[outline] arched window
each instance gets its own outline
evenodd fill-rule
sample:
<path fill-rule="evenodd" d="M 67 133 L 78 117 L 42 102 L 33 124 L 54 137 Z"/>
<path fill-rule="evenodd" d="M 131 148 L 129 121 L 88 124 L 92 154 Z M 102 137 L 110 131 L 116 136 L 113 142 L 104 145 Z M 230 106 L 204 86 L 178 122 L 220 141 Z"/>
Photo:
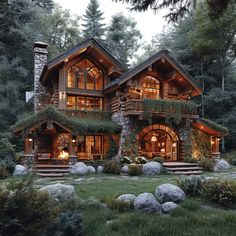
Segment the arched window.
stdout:
<path fill-rule="evenodd" d="M 70 88 L 74 88 L 92 90 L 102 90 L 103 88 L 103 74 L 101 70 L 95 66 L 92 62 L 87 59 L 83 59 L 83 60 L 74 65 L 68 69 L 67 78 L 67 87 Z"/>
<path fill-rule="evenodd" d="M 160 85 L 159 81 L 155 78 L 151 76 L 147 76 L 142 79 L 142 97 L 146 99 L 156 99 L 160 98 Z"/>

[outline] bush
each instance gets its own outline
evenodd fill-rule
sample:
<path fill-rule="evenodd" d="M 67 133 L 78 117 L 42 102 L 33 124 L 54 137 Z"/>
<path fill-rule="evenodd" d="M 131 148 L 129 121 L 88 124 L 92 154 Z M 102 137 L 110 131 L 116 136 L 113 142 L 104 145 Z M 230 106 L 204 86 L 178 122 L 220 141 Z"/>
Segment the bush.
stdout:
<path fill-rule="evenodd" d="M 198 161 L 199 160 L 193 157 L 186 156 L 185 158 L 184 156 L 184 161 L 188 163 L 197 163 Z"/>
<path fill-rule="evenodd" d="M 119 148 L 115 141 L 111 138 L 110 139 L 110 146 L 108 152 L 106 154 L 106 159 L 110 159 L 109 160 L 116 156 L 118 152 Z"/>
<path fill-rule="evenodd" d="M 213 171 L 214 169 L 214 160 L 209 158 L 201 158 L 199 161 L 199 166 L 201 167 L 206 171 Z"/>
<path fill-rule="evenodd" d="M 111 197 L 107 197 L 105 200 L 105 202 L 110 209 L 116 210 L 120 212 L 125 212 L 129 211 L 133 208 L 133 204 L 129 202 L 125 202 L 120 200 L 115 199 L 117 198 Z"/>
<path fill-rule="evenodd" d="M 46 227 L 59 212 L 59 207 L 54 205 L 48 195 L 44 193 L 39 193 L 32 185 L 32 179 L 28 178 L 18 178 L 18 182 L 14 182 L 7 186 L 0 186 L 0 199 L 1 207 L 0 222 L 2 223 L 0 227 L 0 235 L 36 235 L 41 235 L 41 230 Z"/>
<path fill-rule="evenodd" d="M 136 164 L 131 164 L 128 166 L 129 174 L 129 175 L 134 176 L 138 176 L 142 174 L 142 165 Z"/>
<path fill-rule="evenodd" d="M 164 158 L 160 157 L 156 157 L 152 160 L 159 163 L 162 164 L 163 164 L 164 160 Z"/>
<path fill-rule="evenodd" d="M 135 164 L 145 164 L 149 161 L 148 160 L 147 158 L 142 156 L 139 156 L 135 158 Z"/>
<path fill-rule="evenodd" d="M 68 212 L 64 213 L 61 213 L 47 228 L 44 234 L 44 236 L 58 235 L 63 236 L 81 236 L 83 235 L 81 223 L 82 221 L 81 214 L 80 214 L 76 212 Z"/>
<path fill-rule="evenodd" d="M 188 196 L 198 196 L 202 194 L 203 192 L 203 183 L 202 185 L 203 178 L 199 176 L 188 176 L 190 177 L 177 178 L 177 182 L 179 186 L 187 195 Z"/>
<path fill-rule="evenodd" d="M 5 164 L 4 160 L 0 160 L 0 179 L 2 179 L 7 178 L 10 174 L 8 170 L 7 169 L 6 162 Z"/>
<path fill-rule="evenodd" d="M 234 151 L 226 153 L 221 156 L 222 158 L 223 159 L 224 159 L 230 163 L 232 165 L 236 166 L 236 151 Z"/>
<path fill-rule="evenodd" d="M 103 164 L 103 172 L 106 173 L 116 174 L 120 174 L 121 170 L 121 165 L 120 161 L 116 160 L 108 160 L 110 161 L 105 161 Z"/>
<path fill-rule="evenodd" d="M 133 162 L 132 158 L 127 156 L 123 156 L 121 159 L 121 163 L 124 164 L 131 164 Z"/>
<path fill-rule="evenodd" d="M 211 179 L 204 181 L 203 186 L 205 197 L 212 202 L 222 206 L 230 206 L 233 202 L 233 190 L 228 181 L 222 181 L 218 179 L 212 178 L 214 179 Z"/>

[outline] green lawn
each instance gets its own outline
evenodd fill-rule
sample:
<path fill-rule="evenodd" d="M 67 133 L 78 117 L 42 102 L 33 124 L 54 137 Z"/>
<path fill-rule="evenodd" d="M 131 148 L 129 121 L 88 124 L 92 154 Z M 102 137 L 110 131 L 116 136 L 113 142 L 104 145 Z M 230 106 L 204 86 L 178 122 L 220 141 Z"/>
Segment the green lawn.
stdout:
<path fill-rule="evenodd" d="M 73 175 L 58 179 L 52 179 L 36 178 L 33 184 L 38 188 L 48 184 L 59 183 L 57 182 L 74 185 L 78 198 L 83 199 L 80 211 L 83 213 L 83 227 L 85 231 L 85 235 L 92 236 L 133 236 L 151 236 L 153 235 L 164 236 L 231 236 L 236 235 L 236 211 L 212 208 L 207 205 L 199 199 L 190 199 L 184 202 L 179 208 L 175 210 L 169 215 L 162 216 L 139 213 L 132 210 L 122 213 L 115 210 L 108 209 L 101 206 L 100 202 L 109 197 L 116 197 L 122 194 L 127 193 L 140 194 L 138 193 L 149 192 L 154 193 L 157 186 L 164 183 L 171 183 L 176 184 L 176 176 L 170 175 L 160 175 L 153 177 L 149 177 L 143 176 L 135 177 L 101 174 L 93 174 L 95 175 L 79 176 Z M 204 176 L 214 176 L 229 179 L 236 179 L 236 168 L 234 167 L 228 171 L 220 173 L 205 173 Z"/>

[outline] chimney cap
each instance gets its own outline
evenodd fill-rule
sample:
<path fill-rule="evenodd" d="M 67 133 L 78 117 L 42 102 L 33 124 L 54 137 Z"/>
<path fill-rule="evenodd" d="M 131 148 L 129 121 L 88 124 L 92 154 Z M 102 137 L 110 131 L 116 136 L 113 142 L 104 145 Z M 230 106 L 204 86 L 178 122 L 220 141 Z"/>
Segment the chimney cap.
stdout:
<path fill-rule="evenodd" d="M 41 48 L 45 48 L 45 50 L 48 46 L 48 44 L 43 42 L 37 41 L 38 42 L 34 42 L 34 44 L 33 48 L 37 48 L 35 47 Z"/>

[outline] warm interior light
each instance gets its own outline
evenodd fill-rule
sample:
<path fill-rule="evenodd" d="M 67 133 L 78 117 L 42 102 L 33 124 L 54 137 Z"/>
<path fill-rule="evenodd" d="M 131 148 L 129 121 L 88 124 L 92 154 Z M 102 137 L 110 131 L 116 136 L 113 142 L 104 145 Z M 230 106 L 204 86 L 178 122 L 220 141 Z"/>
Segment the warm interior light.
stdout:
<path fill-rule="evenodd" d="M 173 142 L 172 147 L 176 147 L 176 143 L 174 143 Z"/>
<path fill-rule="evenodd" d="M 217 141 L 220 141 L 220 138 L 217 138 Z"/>
<path fill-rule="evenodd" d="M 67 57 L 64 61 L 64 62 L 68 62 L 68 58 Z"/>
<path fill-rule="evenodd" d="M 33 141 L 32 138 L 29 138 L 28 141 L 31 142 Z"/>
<path fill-rule="evenodd" d="M 165 149 L 163 148 L 159 151 L 164 152 L 165 152 Z"/>
<path fill-rule="evenodd" d="M 203 126 L 199 127 L 202 129 L 203 129 Z"/>
<path fill-rule="evenodd" d="M 211 141 L 212 146 L 215 142 L 213 141 Z"/>
<path fill-rule="evenodd" d="M 152 143 L 153 142 L 156 142 L 157 140 L 156 134 L 155 136 L 154 134 L 151 138 Z"/>
<path fill-rule="evenodd" d="M 75 143 L 77 141 L 74 139 L 72 139 L 72 142 Z"/>
<path fill-rule="evenodd" d="M 103 62 L 102 58 L 101 60 L 100 58 L 100 62 Z"/>

